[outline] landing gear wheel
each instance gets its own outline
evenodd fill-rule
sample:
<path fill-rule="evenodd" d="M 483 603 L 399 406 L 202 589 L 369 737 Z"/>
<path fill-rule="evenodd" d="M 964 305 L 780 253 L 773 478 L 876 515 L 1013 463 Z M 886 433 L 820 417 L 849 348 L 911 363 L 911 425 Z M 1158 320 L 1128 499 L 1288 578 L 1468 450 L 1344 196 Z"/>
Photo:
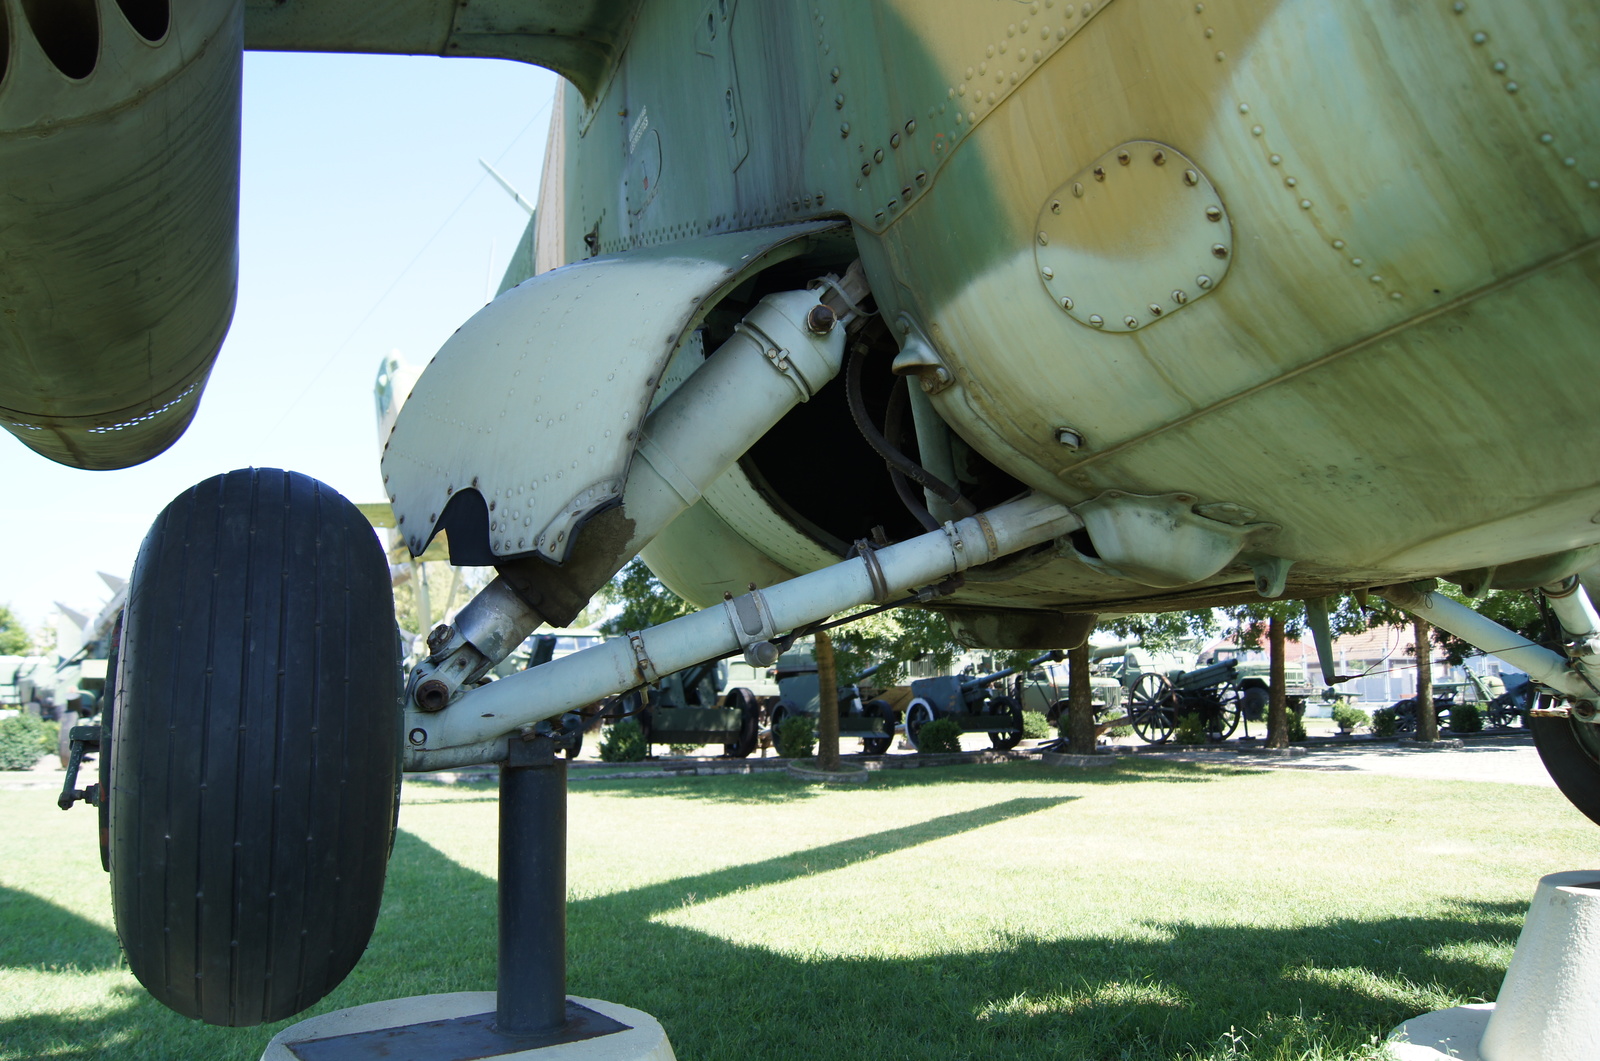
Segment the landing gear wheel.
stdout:
<path fill-rule="evenodd" d="M 862 737 L 863 753 L 870 755 L 882 755 L 888 752 L 892 744 L 896 721 L 893 707 L 886 701 L 880 699 L 870 701 L 863 706 L 864 713 L 869 717 L 876 717 L 883 720 L 887 737 Z"/>
<path fill-rule="evenodd" d="M 918 738 L 921 728 L 935 717 L 931 705 L 926 701 L 919 698 L 911 701 L 906 710 L 905 717 L 905 730 L 906 736 L 914 748 L 920 749 Z"/>
<path fill-rule="evenodd" d="M 101 743 L 97 754 L 98 788 L 96 803 L 98 823 L 100 859 L 103 871 L 110 872 L 110 796 L 113 790 L 110 762 L 111 741 L 115 708 L 118 665 L 125 612 L 116 619 L 110 639 L 106 676 L 100 708 Z"/>
<path fill-rule="evenodd" d="M 1024 731 L 1021 705 L 1014 699 L 1008 696 L 995 696 L 989 702 L 989 714 L 1003 717 L 1010 723 L 1014 724 L 1014 728 L 990 731 L 991 746 L 998 750 L 1010 750 L 1020 743 Z"/>
<path fill-rule="evenodd" d="M 746 758 L 756 748 L 759 738 L 760 709 L 759 702 L 751 690 L 739 686 L 729 691 L 722 706 L 726 709 L 737 709 L 741 711 L 741 722 L 738 741 L 722 745 L 725 756 L 731 758 Z"/>
<path fill-rule="evenodd" d="M 131 579 L 109 756 L 114 788 L 109 809 L 111 891 L 117 932 L 133 973 L 159 1001 L 187 1017 L 218 1025 L 247 1026 L 284 1019 L 313 1005 L 342 981 L 365 950 L 378 914 L 397 810 L 400 760 L 399 661 L 388 566 L 372 528 L 354 506 L 328 487 L 296 473 L 254 468 L 214 477 L 169 503 L 143 542 Z"/>
<path fill-rule="evenodd" d="M 1600 726 L 1569 719 L 1527 717 L 1524 724 L 1531 729 L 1536 747 L 1547 770 L 1561 792 L 1581 813 L 1600 825 Z"/>
<path fill-rule="evenodd" d="M 1128 711 L 1134 731 L 1141 739 L 1154 744 L 1164 743 L 1172 737 L 1176 722 L 1171 683 L 1165 676 L 1153 673 L 1142 675 L 1135 684 L 1130 695 Z"/>

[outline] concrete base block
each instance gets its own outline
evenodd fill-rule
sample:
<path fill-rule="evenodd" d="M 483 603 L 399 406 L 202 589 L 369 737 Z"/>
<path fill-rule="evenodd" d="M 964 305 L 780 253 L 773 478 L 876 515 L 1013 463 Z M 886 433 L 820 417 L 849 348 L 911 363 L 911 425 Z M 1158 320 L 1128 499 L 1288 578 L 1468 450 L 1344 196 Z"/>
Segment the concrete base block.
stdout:
<path fill-rule="evenodd" d="M 512 1043 L 506 1052 L 484 1054 L 470 1049 L 464 1052 L 440 1046 L 436 1037 L 409 1044 L 403 1030 L 496 1012 L 495 992 L 462 992 L 413 997 L 374 1003 L 316 1016 L 286 1028 L 271 1039 L 260 1061 L 307 1061 L 307 1056 L 383 1057 L 391 1061 L 463 1061 L 467 1057 L 496 1061 L 675 1061 L 673 1050 L 660 1023 L 644 1012 L 605 1001 L 568 996 L 571 1001 L 627 1026 L 625 1030 L 558 1045 L 524 1049 Z M 376 1037 L 339 1041 L 337 1037 L 355 1036 L 361 1033 L 383 1033 L 381 1044 Z"/>
<path fill-rule="evenodd" d="M 869 776 L 867 769 L 857 765 L 842 762 L 839 771 L 827 771 L 817 768 L 815 759 L 791 761 L 787 767 L 788 773 L 807 782 L 829 784 L 865 783 Z"/>
<path fill-rule="evenodd" d="M 1558 872 L 1541 878 L 1496 1003 L 1440 1011 L 1407 1021 L 1390 1038 L 1408 1043 L 1396 1051 L 1402 1061 L 1432 1061 L 1436 1058 L 1456 1057 L 1478 1061 L 1594 1061 L 1600 1057 L 1600 1009 L 1593 1005 L 1592 986 L 1600 980 L 1600 870 Z M 1473 1027 L 1480 1022 L 1482 1031 L 1473 1039 Z M 1400 1052 L 1413 1047 L 1423 1052 Z"/>
<path fill-rule="evenodd" d="M 1067 753 L 1045 752 L 1040 757 L 1044 764 L 1055 767 L 1093 768 L 1110 767 L 1117 763 L 1119 757 L 1112 755 L 1087 755 Z"/>
<path fill-rule="evenodd" d="M 1494 1009 L 1493 1003 L 1457 1007 L 1425 1014 L 1407 1021 L 1394 1030 L 1390 1035 L 1392 1055 L 1399 1061 L 1481 1061 L 1478 1045 Z"/>

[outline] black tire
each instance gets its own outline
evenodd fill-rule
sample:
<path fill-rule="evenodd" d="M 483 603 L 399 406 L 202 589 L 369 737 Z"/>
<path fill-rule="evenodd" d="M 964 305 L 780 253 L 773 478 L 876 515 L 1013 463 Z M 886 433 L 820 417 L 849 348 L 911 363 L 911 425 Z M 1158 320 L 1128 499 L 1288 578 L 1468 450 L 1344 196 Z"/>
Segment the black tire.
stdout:
<path fill-rule="evenodd" d="M 741 713 L 741 724 L 738 741 L 723 744 L 725 757 L 746 758 L 756 749 L 759 740 L 760 720 L 760 705 L 754 694 L 748 688 L 736 687 L 726 694 L 723 705 L 725 709 L 739 709 Z"/>
<path fill-rule="evenodd" d="M 886 754 L 892 745 L 896 721 L 894 709 L 887 701 L 876 699 L 863 705 L 863 713 L 871 717 L 877 717 L 884 720 L 887 737 L 862 737 L 863 753 L 876 756 Z"/>
<path fill-rule="evenodd" d="M 144 540 L 131 578 L 110 754 L 114 786 L 110 806 L 111 885 L 116 927 L 131 970 L 155 998 L 182 1015 L 216 1025 L 247 1026 L 285 1019 L 316 1003 L 345 978 L 367 945 L 377 917 L 397 810 L 400 760 L 399 662 L 387 561 L 372 529 L 357 509 L 333 490 L 301 474 L 252 469 L 210 478 L 169 503 Z"/>
<path fill-rule="evenodd" d="M 100 711 L 101 741 L 97 757 L 98 784 L 97 807 L 100 858 L 103 871 L 109 872 L 111 868 L 110 853 L 110 796 L 113 790 L 111 771 L 111 744 L 121 643 L 125 612 L 118 615 L 113 627 L 108 655 L 106 684 L 103 692 Z"/>
<path fill-rule="evenodd" d="M 998 750 L 1009 750 L 1015 748 L 1021 741 L 1024 731 L 1021 705 L 1014 699 L 1008 696 L 997 696 L 990 699 L 987 713 L 1005 717 L 1014 724 L 1014 729 L 990 731 L 991 745 Z"/>
<path fill-rule="evenodd" d="M 1558 788 L 1573 806 L 1595 823 L 1600 824 L 1600 726 L 1568 719 L 1527 717 L 1523 722 L 1531 731 L 1541 759 Z"/>

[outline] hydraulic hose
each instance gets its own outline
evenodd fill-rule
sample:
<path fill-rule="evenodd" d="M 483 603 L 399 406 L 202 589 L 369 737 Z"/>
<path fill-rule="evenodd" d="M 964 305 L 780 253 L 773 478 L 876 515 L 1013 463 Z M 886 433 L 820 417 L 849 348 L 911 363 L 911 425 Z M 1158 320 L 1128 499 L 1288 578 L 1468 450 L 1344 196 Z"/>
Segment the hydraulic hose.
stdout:
<path fill-rule="evenodd" d="M 896 469 L 903 476 L 930 491 L 952 505 L 958 518 L 967 518 L 977 511 L 956 487 L 946 483 L 909 458 L 888 440 L 872 422 L 865 409 L 861 386 L 861 377 L 866 347 L 858 343 L 853 346 L 849 355 L 846 376 L 846 398 L 853 420 L 866 441 L 889 466 L 892 478 Z"/>

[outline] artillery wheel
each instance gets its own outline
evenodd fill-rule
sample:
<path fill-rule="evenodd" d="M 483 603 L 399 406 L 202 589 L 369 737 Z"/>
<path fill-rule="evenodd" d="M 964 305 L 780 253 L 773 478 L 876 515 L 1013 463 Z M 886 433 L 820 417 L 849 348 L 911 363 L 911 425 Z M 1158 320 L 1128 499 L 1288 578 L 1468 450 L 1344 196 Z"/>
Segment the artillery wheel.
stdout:
<path fill-rule="evenodd" d="M 1151 673 L 1142 675 L 1131 690 L 1128 710 L 1132 727 L 1138 736 L 1150 743 L 1164 743 L 1172 737 L 1176 722 L 1171 683 L 1164 675 Z"/>
<path fill-rule="evenodd" d="M 1394 706 L 1395 714 L 1395 728 L 1394 732 L 1397 737 L 1410 737 L 1415 735 L 1418 727 L 1417 712 L 1417 699 L 1409 698 L 1397 702 Z"/>
<path fill-rule="evenodd" d="M 892 744 L 896 721 L 894 709 L 887 701 L 876 699 L 863 704 L 863 712 L 869 716 L 876 716 L 885 720 L 885 727 L 888 735 L 884 737 L 863 737 L 862 742 L 864 754 L 882 755 L 888 752 Z"/>
<path fill-rule="evenodd" d="M 905 733 L 912 746 L 920 750 L 918 735 L 923 726 L 934 720 L 935 715 L 932 706 L 925 700 L 918 698 L 912 700 L 907 706 L 905 714 Z"/>
<path fill-rule="evenodd" d="M 1548 772 L 1564 796 L 1582 813 L 1600 825 L 1600 726 L 1570 719 L 1527 717 L 1525 723 L 1531 731 L 1539 754 Z"/>
<path fill-rule="evenodd" d="M 372 528 L 353 505 L 321 482 L 289 471 L 250 469 L 215 477 L 190 489 L 165 507 L 142 544 L 132 575 L 121 648 L 110 769 L 114 784 L 109 810 L 111 888 L 116 929 L 131 970 L 155 998 L 185 1016 L 218 1025 L 247 1026 L 289 1018 L 322 998 L 347 976 L 366 946 L 377 918 L 397 812 L 400 771 L 399 661 L 388 566 Z"/>
<path fill-rule="evenodd" d="M 990 731 L 991 746 L 998 750 L 1010 750 L 1020 743 L 1024 732 L 1022 707 L 1016 700 L 1008 696 L 995 696 L 989 702 L 989 715 L 1006 716 L 1014 725 L 1014 729 Z"/>
<path fill-rule="evenodd" d="M 747 688 L 735 687 L 726 694 L 723 704 L 724 709 L 738 709 L 742 713 L 738 741 L 723 744 L 725 757 L 746 758 L 755 750 L 759 740 L 760 706 L 753 692 Z"/>
<path fill-rule="evenodd" d="M 1208 739 L 1213 742 L 1220 742 L 1229 738 L 1239 726 L 1243 713 L 1242 708 L 1243 694 L 1239 686 L 1231 682 L 1226 682 L 1216 689 L 1217 709 L 1206 714 L 1204 724 Z"/>

